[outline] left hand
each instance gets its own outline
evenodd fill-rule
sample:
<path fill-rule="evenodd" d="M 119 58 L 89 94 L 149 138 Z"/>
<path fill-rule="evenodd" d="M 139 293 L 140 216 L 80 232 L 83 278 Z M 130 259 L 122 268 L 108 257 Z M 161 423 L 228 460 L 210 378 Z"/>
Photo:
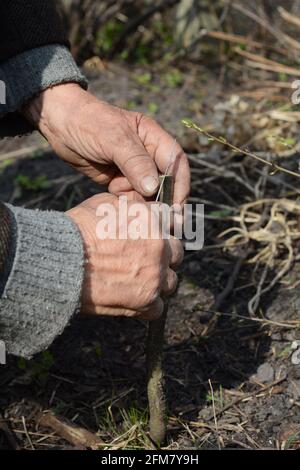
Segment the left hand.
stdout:
<path fill-rule="evenodd" d="M 177 277 L 175 270 L 183 260 L 183 249 L 180 241 L 172 237 L 165 239 L 161 236 L 151 239 L 151 231 L 159 219 L 153 219 L 151 215 L 151 203 L 145 202 L 139 202 L 140 213 L 139 222 L 150 236 L 137 238 L 131 236 L 128 227 L 130 208 L 133 204 L 137 207 L 134 200 L 128 200 L 128 211 L 123 211 L 120 207 L 118 197 L 107 193 L 101 193 L 90 198 L 67 212 L 66 215 L 71 218 L 80 231 L 85 250 L 84 278 L 81 296 L 82 313 L 98 314 L 114 316 L 129 316 L 149 320 L 154 320 L 160 317 L 163 311 L 163 301 L 160 295 L 173 293 L 177 284 Z M 105 213 L 115 214 L 116 234 L 126 226 L 127 236 L 122 238 L 115 237 L 112 229 L 112 236 L 99 237 L 103 230 L 99 224 L 101 215 L 101 205 Z"/>
<path fill-rule="evenodd" d="M 23 111 L 23 115 L 34 123 L 60 157 L 78 170 L 101 184 L 109 185 L 108 189 L 112 193 L 118 195 L 134 190 L 142 196 L 148 198 L 154 195 L 159 186 L 158 173 L 164 173 L 169 163 L 172 150 L 176 156 L 176 160 L 172 170 L 174 178 L 174 203 L 183 204 L 188 196 L 190 185 L 190 171 L 187 157 L 178 143 L 174 150 L 174 139 L 154 120 L 140 113 L 118 108 L 98 99 L 75 83 L 56 85 L 46 90 L 27 104 Z"/>

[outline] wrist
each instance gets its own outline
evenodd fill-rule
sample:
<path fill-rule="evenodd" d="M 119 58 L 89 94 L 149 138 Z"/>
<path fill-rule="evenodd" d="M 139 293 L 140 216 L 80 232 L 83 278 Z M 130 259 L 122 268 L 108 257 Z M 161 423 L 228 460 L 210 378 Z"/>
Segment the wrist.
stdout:
<path fill-rule="evenodd" d="M 79 84 L 75 83 L 64 83 L 66 84 L 61 84 L 48 88 L 40 93 L 23 106 L 20 112 L 21 112 L 22 116 L 32 124 L 46 136 L 47 136 L 47 131 L 54 127 L 54 122 L 58 122 L 63 119 L 64 113 L 70 106 L 74 107 L 74 103 L 78 102 L 80 97 L 87 94 L 87 92 L 83 90 Z"/>

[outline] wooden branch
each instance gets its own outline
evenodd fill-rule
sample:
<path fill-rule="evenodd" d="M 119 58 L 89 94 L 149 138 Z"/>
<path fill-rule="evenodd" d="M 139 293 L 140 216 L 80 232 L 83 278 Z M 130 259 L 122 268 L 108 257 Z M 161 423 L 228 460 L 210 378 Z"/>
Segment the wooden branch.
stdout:
<path fill-rule="evenodd" d="M 163 313 L 160 318 L 149 323 L 146 351 L 147 373 L 147 388 L 149 408 L 150 418 L 150 436 L 153 441 L 159 447 L 162 445 L 165 439 L 167 427 L 167 419 L 166 400 L 164 388 L 163 361 L 164 332 L 168 309 L 168 300 L 164 298 L 165 304 Z M 159 178 L 163 187 L 159 197 L 160 202 L 167 204 L 171 207 L 173 200 L 173 179 L 172 175 L 165 175 Z"/>
<path fill-rule="evenodd" d="M 282 19 L 294 25 L 299 28 L 300 28 L 300 18 L 297 17 L 291 14 L 286 10 L 282 7 L 278 7 L 278 12 Z"/>
<path fill-rule="evenodd" d="M 52 429 L 56 434 L 70 443 L 75 446 L 81 449 L 85 449 L 98 450 L 101 445 L 104 445 L 104 442 L 97 436 L 89 431 L 65 420 L 63 421 L 55 416 L 52 412 L 47 412 L 45 413 L 41 413 L 38 418 L 38 424 L 44 427 Z"/>
<path fill-rule="evenodd" d="M 251 62 L 247 62 L 248 65 L 252 67 L 275 72 L 280 73 L 284 73 L 288 75 L 296 76 L 300 76 L 300 70 L 293 67 L 287 66 L 275 61 L 266 58 L 262 56 L 245 51 L 239 48 L 235 48 L 235 52 L 249 60 Z M 252 66 L 251 64 L 252 61 Z"/>
<path fill-rule="evenodd" d="M 233 2 L 232 7 L 243 14 L 250 18 L 257 23 L 262 27 L 268 31 L 272 35 L 273 35 L 278 42 L 283 45 L 288 46 L 295 48 L 299 46 L 296 46 L 297 41 L 285 34 L 279 29 L 273 26 L 268 22 L 266 18 L 262 18 L 252 11 L 237 3 Z M 300 19 L 291 15 L 287 11 L 280 7 L 279 7 L 278 11 L 281 12 L 281 16 L 285 18 L 288 21 L 294 24 L 299 27 L 300 25 Z M 289 47 L 286 47 L 286 53 L 289 57 L 290 53 Z"/>
<path fill-rule="evenodd" d="M 289 70 L 283 67 L 275 67 L 270 65 L 264 64 L 258 62 L 250 61 L 246 61 L 245 64 L 250 67 L 253 68 L 267 71 L 277 73 L 283 73 L 294 76 L 295 78 L 296 76 L 299 77 L 300 75 L 300 69 L 296 75 L 295 71 L 293 71 L 293 73 Z"/>
<path fill-rule="evenodd" d="M 251 46 L 255 48 L 262 48 L 265 46 L 264 45 L 260 43 L 247 38 L 245 36 L 227 33 L 222 31 L 211 31 L 206 33 L 206 35 L 213 38 L 222 40 L 239 44 L 243 44 Z"/>
<path fill-rule="evenodd" d="M 0 155 L 0 162 L 3 162 L 7 160 L 13 160 L 26 158 L 31 156 L 36 152 L 44 151 L 48 151 L 51 147 L 48 143 L 45 143 L 40 145 L 27 147 L 28 148 L 23 148 L 16 150 Z"/>
<path fill-rule="evenodd" d="M 257 23 L 278 39 L 278 34 L 277 30 L 270 25 L 269 22 L 262 18 L 252 11 L 246 8 L 239 3 L 234 2 L 230 2 L 232 8 L 236 9 L 238 11 L 243 14 Z"/>
<path fill-rule="evenodd" d="M 271 80 L 250 80 L 249 82 L 248 80 L 246 86 L 249 87 L 257 86 L 260 87 L 271 87 L 291 90 L 291 82 L 286 82 Z"/>
<path fill-rule="evenodd" d="M 285 43 L 289 45 L 290 47 L 294 48 L 298 53 L 300 50 L 300 42 L 296 40 L 290 36 L 284 33 L 282 33 L 282 37 Z"/>

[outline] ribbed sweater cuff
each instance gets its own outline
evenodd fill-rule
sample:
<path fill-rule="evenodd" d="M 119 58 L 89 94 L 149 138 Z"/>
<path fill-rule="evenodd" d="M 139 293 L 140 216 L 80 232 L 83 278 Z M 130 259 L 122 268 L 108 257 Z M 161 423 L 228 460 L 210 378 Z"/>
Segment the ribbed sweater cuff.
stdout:
<path fill-rule="evenodd" d="M 4 341 L 8 352 L 12 354 L 28 358 L 49 346 L 57 336 L 61 334 L 69 322 L 74 313 L 79 310 L 84 271 L 84 253 L 82 240 L 79 231 L 71 219 L 62 213 L 24 209 L 7 205 L 12 215 L 13 221 L 14 248 L 13 253 L 12 267 L 0 301 L 0 339 Z"/>
<path fill-rule="evenodd" d="M 39 47 L 19 54 L 0 64 L 0 79 L 4 82 L 6 90 L 6 104 L 0 104 L 0 117 L 18 110 L 30 99 L 42 91 L 50 87 L 61 83 L 76 82 L 86 89 L 87 87 L 87 81 L 76 64 L 70 52 L 65 46 L 59 45 L 49 45 L 47 46 Z"/>

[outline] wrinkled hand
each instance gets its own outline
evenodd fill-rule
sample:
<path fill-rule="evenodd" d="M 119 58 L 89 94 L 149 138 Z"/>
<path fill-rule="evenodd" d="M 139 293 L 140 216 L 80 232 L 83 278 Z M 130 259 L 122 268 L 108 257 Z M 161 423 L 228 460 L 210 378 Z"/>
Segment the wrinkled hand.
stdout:
<path fill-rule="evenodd" d="M 174 203 L 182 204 L 188 196 L 189 191 L 190 177 L 188 159 L 178 143 L 174 149 L 174 139 L 152 119 L 139 113 L 120 109 L 98 99 L 75 84 L 63 84 L 47 89 L 34 99 L 24 108 L 23 113 L 38 128 L 61 158 L 83 173 L 101 184 L 108 184 L 110 192 L 117 195 L 133 190 L 145 197 L 151 197 L 158 190 L 158 172 L 164 173 L 169 164 L 171 151 L 175 150 L 176 160 L 173 168 L 174 182 Z"/>
<path fill-rule="evenodd" d="M 168 239 L 99 239 L 97 235 L 97 225 L 100 217 L 95 213 L 100 204 L 112 204 L 117 212 L 117 221 L 119 220 L 118 207 L 118 197 L 105 193 L 92 197 L 66 213 L 73 220 L 80 230 L 84 243 L 86 259 L 84 280 L 82 294 L 82 313 L 101 314 L 115 316 L 119 315 L 135 317 L 147 320 L 153 320 L 159 317 L 163 310 L 162 293 L 170 294 L 175 290 L 177 283 L 177 276 L 173 269 L 183 260 L 183 249 L 180 241 L 172 237 Z M 145 210 L 145 219 L 141 219 L 144 223 L 150 224 L 150 203 L 143 202 L 142 205 Z M 135 202 L 129 200 L 128 207 Z"/>

